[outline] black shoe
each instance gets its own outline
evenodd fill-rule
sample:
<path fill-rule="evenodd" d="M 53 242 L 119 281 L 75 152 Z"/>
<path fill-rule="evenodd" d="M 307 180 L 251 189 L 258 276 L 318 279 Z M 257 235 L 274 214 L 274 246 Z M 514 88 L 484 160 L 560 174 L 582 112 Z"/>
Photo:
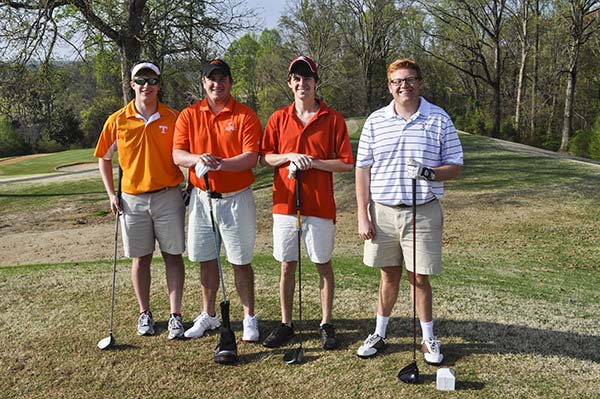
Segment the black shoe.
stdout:
<path fill-rule="evenodd" d="M 331 323 L 327 323 L 320 326 L 320 330 L 323 347 L 323 349 L 329 350 L 336 349 L 339 345 L 339 341 L 336 336 L 335 327 Z"/>
<path fill-rule="evenodd" d="M 276 348 L 282 346 L 287 343 L 290 339 L 294 337 L 294 332 L 293 327 L 294 326 L 290 327 L 283 323 L 281 323 L 271 332 L 263 342 L 263 346 L 270 348 Z"/>

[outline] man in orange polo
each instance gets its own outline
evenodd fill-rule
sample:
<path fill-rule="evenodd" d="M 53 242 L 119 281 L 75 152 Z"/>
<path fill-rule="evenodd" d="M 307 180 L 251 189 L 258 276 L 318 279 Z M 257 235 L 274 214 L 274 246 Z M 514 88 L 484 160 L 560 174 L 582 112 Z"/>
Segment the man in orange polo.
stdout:
<path fill-rule="evenodd" d="M 177 165 L 189 168 L 191 182 L 194 186 L 191 194 L 188 230 L 188 253 L 190 260 L 200 262 L 203 310 L 194 321 L 194 325 L 184 333 L 187 338 L 201 337 L 206 331 L 218 328 L 220 324 L 215 307 L 219 281 L 217 257 L 208 202 L 208 194 L 203 178 L 204 173 L 208 173 L 216 229 L 221 238 L 228 262 L 233 265 L 235 284 L 244 310 L 243 332 L 242 341 L 257 342 L 259 338 L 258 322 L 254 310 L 254 273 L 251 265 L 256 233 L 256 214 L 253 194 L 251 186 L 254 181 L 252 169 L 257 163 L 259 147 L 262 130 L 259 119 L 250 108 L 236 101 L 231 95 L 233 80 L 229 66 L 222 60 L 214 59 L 203 68 L 202 84 L 206 94 L 206 98 L 183 110 L 177 120 L 173 151 L 173 159 Z"/>
<path fill-rule="evenodd" d="M 333 172 L 352 171 L 354 160 L 346 125 L 342 116 L 316 97 L 316 89 L 319 81 L 316 63 L 306 56 L 297 56 L 288 66 L 288 85 L 294 95 L 294 103 L 275 112 L 268 121 L 261 146 L 261 164 L 275 167 L 273 187 L 273 218 L 274 256 L 281 264 L 281 274 L 279 286 L 282 322 L 265 340 L 263 345 L 272 348 L 281 346 L 294 336 L 292 321 L 292 308 L 295 284 L 295 271 L 299 254 L 296 239 L 297 222 L 294 173 L 297 168 L 301 176 L 301 215 L 302 233 L 309 257 L 316 265 L 320 278 L 322 316 L 320 330 L 324 349 L 335 349 L 339 344 L 331 319 L 334 291 L 334 278 L 331 260 L 335 237 L 335 225 L 336 211 L 333 188 Z"/>
<path fill-rule="evenodd" d="M 165 264 L 171 312 L 168 324 L 168 339 L 183 337 L 184 331 L 181 314 L 181 307 L 184 279 L 184 266 L 181 254 L 185 248 L 185 236 L 184 229 L 185 209 L 179 185 L 183 180 L 183 174 L 173 162 L 171 154 L 177 111 L 159 102 L 158 97 L 160 86 L 160 68 L 152 62 L 141 62 L 132 67 L 130 84 L 135 93 L 135 99 L 108 118 L 101 133 L 94 155 L 99 158 L 99 167 L 104 185 L 109 196 L 112 213 L 120 212 L 124 250 L 126 256 L 132 258 L 132 281 L 140 312 L 137 329 L 138 335 L 154 335 L 154 322 L 149 303 L 151 276 L 150 268 L 156 239 L 159 244 Z M 122 171 L 122 199 L 116 196 L 113 181 L 112 158 L 118 150 L 119 164 Z"/>

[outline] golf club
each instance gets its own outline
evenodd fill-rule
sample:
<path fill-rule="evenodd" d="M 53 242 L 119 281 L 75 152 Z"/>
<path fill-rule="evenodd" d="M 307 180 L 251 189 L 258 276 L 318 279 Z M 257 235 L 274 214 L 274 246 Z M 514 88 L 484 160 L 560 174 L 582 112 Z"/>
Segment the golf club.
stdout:
<path fill-rule="evenodd" d="M 413 252 L 413 279 L 412 283 L 413 287 L 413 360 L 411 363 L 400 370 L 397 377 L 400 381 L 409 384 L 417 384 L 419 381 L 419 372 L 416 360 L 416 350 L 417 346 L 416 339 L 416 272 L 417 274 L 416 261 L 416 178 L 412 178 L 412 218 Z"/>
<path fill-rule="evenodd" d="M 119 219 L 120 213 L 118 210 L 115 214 L 115 223 L 114 246 L 112 281 L 111 306 L 109 322 L 109 336 L 102 339 L 97 343 L 97 347 L 101 350 L 107 349 L 115 345 L 115 340 L 113 334 L 113 321 L 115 298 L 116 262 L 117 264 L 117 249 L 118 239 Z M 118 179 L 118 184 L 117 197 L 120 207 L 121 199 L 121 189 L 122 171 L 119 166 Z"/>
<path fill-rule="evenodd" d="M 301 237 L 302 233 L 301 218 L 300 185 L 300 171 L 298 168 L 295 173 L 296 183 L 296 202 L 297 224 L 298 262 L 297 260 L 298 268 L 298 280 L 299 318 L 299 327 L 302 327 L 302 280 L 301 257 Z M 286 364 L 297 364 L 303 361 L 304 353 L 300 331 L 298 333 L 299 347 L 286 352 L 283 359 Z"/>
<path fill-rule="evenodd" d="M 216 348 L 214 355 L 214 360 L 216 363 L 229 365 L 237 363 L 238 360 L 235 336 L 230 324 L 230 306 L 226 293 L 222 268 L 220 257 L 220 243 L 219 236 L 216 230 L 216 226 L 213 212 L 212 199 L 212 192 L 209 185 L 208 172 L 204 176 L 204 180 L 208 197 L 209 210 L 214 238 L 215 242 L 216 258 L 223 296 L 223 300 L 220 305 L 222 321 L 219 343 Z"/>

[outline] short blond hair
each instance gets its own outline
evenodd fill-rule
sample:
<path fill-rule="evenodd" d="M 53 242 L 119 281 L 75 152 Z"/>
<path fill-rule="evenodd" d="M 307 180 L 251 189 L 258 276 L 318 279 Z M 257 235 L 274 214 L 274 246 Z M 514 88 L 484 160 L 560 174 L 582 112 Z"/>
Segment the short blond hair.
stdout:
<path fill-rule="evenodd" d="M 418 79 L 422 81 L 422 75 L 421 70 L 419 66 L 416 61 L 410 58 L 406 58 L 402 59 L 399 59 L 393 62 L 388 66 L 387 71 L 387 78 L 389 83 L 391 74 L 401 69 L 410 69 L 415 71 Z"/>

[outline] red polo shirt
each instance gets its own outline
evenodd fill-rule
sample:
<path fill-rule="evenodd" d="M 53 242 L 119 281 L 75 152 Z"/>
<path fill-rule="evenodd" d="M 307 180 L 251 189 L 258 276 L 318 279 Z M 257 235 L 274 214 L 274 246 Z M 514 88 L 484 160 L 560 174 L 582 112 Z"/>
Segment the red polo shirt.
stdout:
<path fill-rule="evenodd" d="M 300 153 L 309 155 L 316 159 L 324 160 L 329 159 L 338 159 L 343 162 L 352 164 L 354 160 L 351 146 L 345 122 L 341 114 L 327 106 L 324 102 L 320 101 L 319 109 L 310 121 L 304 126 L 296 116 L 294 103 L 275 112 L 268 120 L 261 145 L 261 155 L 271 154 Z M 310 169 L 301 173 L 301 214 L 307 216 L 313 216 L 335 220 L 336 212 L 333 185 L 333 173 L 316 169 Z M 289 162 L 276 168 L 273 185 L 273 214 L 296 214 L 295 189 L 295 179 L 287 179 Z"/>
<path fill-rule="evenodd" d="M 212 112 L 206 98 L 184 109 L 180 114 L 175 126 L 175 134 L 173 148 L 187 151 L 194 154 L 210 153 L 217 157 L 228 158 L 247 152 L 258 152 L 262 130 L 259 119 L 251 109 L 230 97 L 224 109 L 216 115 Z M 211 190 L 222 193 L 228 193 L 238 191 L 248 187 L 254 182 L 254 176 L 251 168 L 240 172 L 210 171 L 209 175 Z M 194 168 L 190 168 L 190 181 L 196 186 L 205 190 L 204 180 L 197 177 Z"/>

